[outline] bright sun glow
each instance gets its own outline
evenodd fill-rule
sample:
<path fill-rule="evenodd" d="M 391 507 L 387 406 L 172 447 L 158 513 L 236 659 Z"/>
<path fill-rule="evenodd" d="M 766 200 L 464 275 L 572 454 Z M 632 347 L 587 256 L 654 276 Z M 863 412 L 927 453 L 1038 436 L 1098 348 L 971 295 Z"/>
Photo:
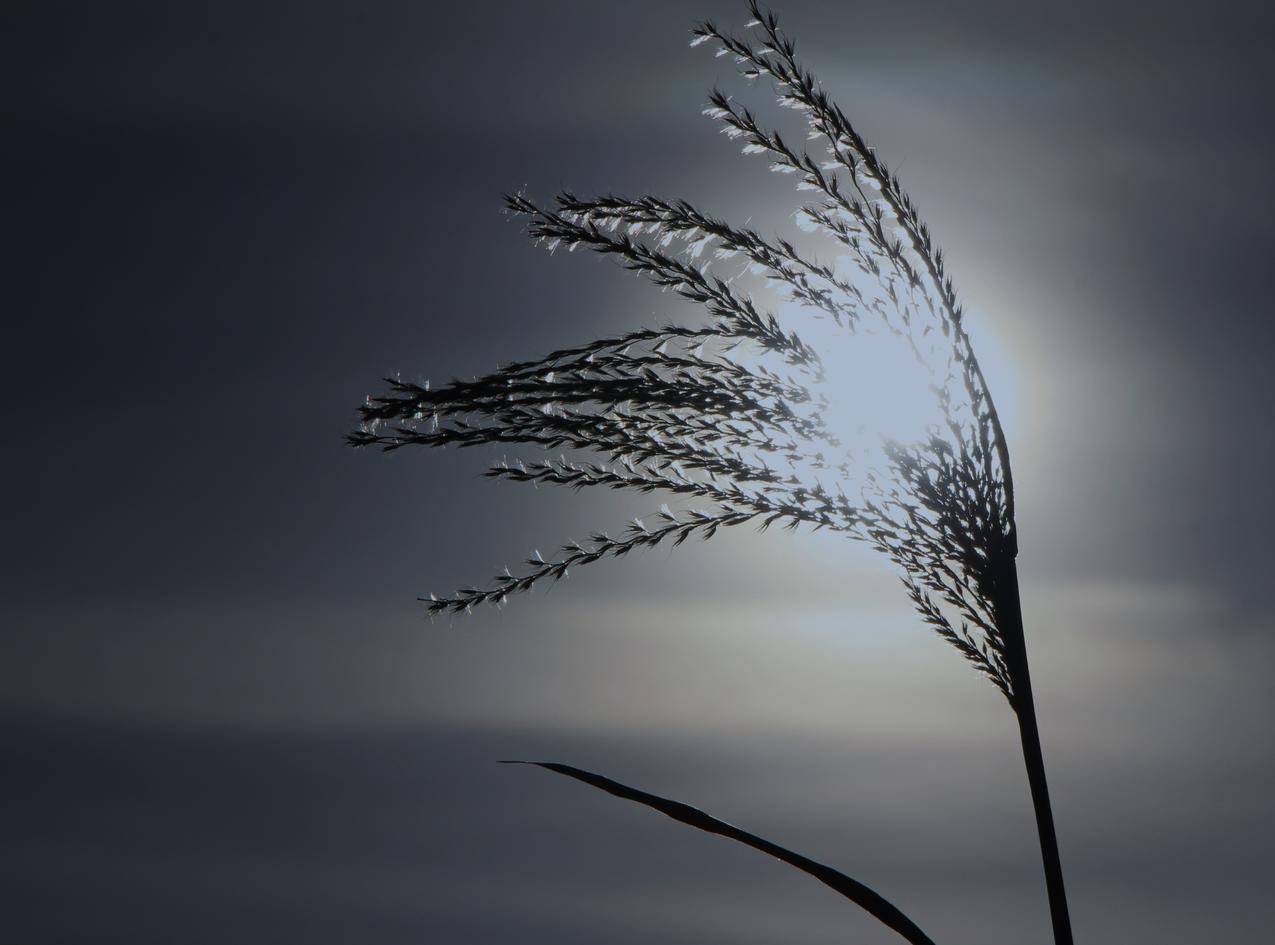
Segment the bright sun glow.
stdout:
<path fill-rule="evenodd" d="M 920 364 L 906 341 L 881 327 L 853 334 L 825 319 L 811 319 L 809 310 L 790 304 L 783 306 L 789 324 L 798 325 L 802 337 L 820 353 L 828 380 L 816 388 L 830 400 L 825 415 L 830 431 L 840 438 L 844 446 L 872 466 L 880 462 L 882 437 L 906 443 L 920 441 L 942 418 L 933 385 L 941 380 L 942 362 L 932 370 Z M 1003 418 L 1012 418 L 1015 387 L 1012 366 L 992 334 L 980 325 L 977 340 L 981 366 L 999 395 L 996 405 Z M 946 349 L 946 341 L 933 347 L 929 360 L 942 360 L 936 352 Z"/>
<path fill-rule="evenodd" d="M 934 393 L 930 389 L 935 379 L 916 361 L 903 340 L 887 333 L 850 335 L 839 330 L 819 347 L 829 379 L 826 386 L 830 404 L 826 415 L 830 428 L 852 448 L 872 445 L 882 436 L 906 442 L 921 439 L 928 427 L 941 419 Z"/>

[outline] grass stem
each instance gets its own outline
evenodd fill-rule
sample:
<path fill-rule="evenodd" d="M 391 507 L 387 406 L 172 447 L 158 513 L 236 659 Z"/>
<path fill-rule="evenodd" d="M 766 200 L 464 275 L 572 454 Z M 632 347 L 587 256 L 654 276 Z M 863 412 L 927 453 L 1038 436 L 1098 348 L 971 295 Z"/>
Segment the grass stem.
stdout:
<path fill-rule="evenodd" d="M 1016 566 L 1012 559 L 1006 570 L 1005 578 L 998 592 L 1000 626 L 1005 639 L 1006 659 L 1014 684 L 1012 703 L 1018 719 L 1024 759 L 1036 821 L 1046 882 L 1055 945 L 1072 945 L 1073 941 L 1063 876 L 1038 727 L 1026 650 Z"/>

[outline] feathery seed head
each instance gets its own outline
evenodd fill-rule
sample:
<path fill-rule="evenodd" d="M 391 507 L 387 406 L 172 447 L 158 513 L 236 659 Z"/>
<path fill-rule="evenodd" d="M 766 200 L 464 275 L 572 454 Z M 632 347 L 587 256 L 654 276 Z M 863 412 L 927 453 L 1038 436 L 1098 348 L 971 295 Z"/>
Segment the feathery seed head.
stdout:
<path fill-rule="evenodd" d="M 751 1 L 750 39 L 740 39 L 707 22 L 693 28 L 691 46 L 715 43 L 718 56 L 731 55 L 745 78 L 770 77 L 779 105 L 800 115 L 827 154 L 816 161 L 715 88 L 703 113 L 750 155 L 762 155 L 805 196 L 794 217 L 799 228 L 835 248 L 838 258 L 822 262 L 796 242 L 718 220 L 683 200 L 610 195 L 585 200 L 566 191 L 542 206 L 521 193 L 505 195 L 506 210 L 524 220 L 529 238 L 552 250 L 584 248 L 703 308 L 701 323 L 637 330 L 502 367 L 489 375 L 436 387 L 393 379 L 360 407 L 362 426 L 347 437 L 352 445 L 381 447 L 510 444 L 591 453 L 591 461 L 501 462 L 486 475 L 515 481 L 683 496 L 698 506 L 676 511 L 663 504 L 649 523 L 635 518 L 618 538 L 602 532 L 566 545 L 553 561 L 534 553 L 521 577 L 505 569 L 487 590 L 471 588 L 426 600 L 429 613 L 461 613 L 481 603 L 497 603 L 585 564 L 746 524 L 828 529 L 868 543 L 892 559 L 921 618 L 1012 698 L 997 600 L 1003 573 L 1016 552 L 1012 479 L 1003 431 L 962 319 L 951 277 L 918 212 L 898 181 L 799 61 L 773 15 Z M 867 344 L 873 337 L 886 339 L 917 375 L 910 389 L 929 411 L 931 423 L 908 438 L 885 439 L 876 466 L 842 441 L 846 426 L 833 407 L 845 390 L 844 366 L 819 354 L 838 344 Z M 803 312 L 826 322 L 834 340 L 811 346 L 792 325 Z M 767 283 L 781 305 L 774 310 L 745 290 L 756 279 Z M 735 270 L 729 278 L 708 275 L 709 263 Z M 857 499 L 849 499 L 844 486 L 857 477 Z"/>

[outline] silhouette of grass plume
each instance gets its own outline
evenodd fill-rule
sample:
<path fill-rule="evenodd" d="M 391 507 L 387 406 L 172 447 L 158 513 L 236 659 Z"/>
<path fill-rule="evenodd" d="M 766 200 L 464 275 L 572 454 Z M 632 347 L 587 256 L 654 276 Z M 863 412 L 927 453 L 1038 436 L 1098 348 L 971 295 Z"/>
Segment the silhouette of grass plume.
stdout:
<path fill-rule="evenodd" d="M 744 82 L 766 87 L 804 123 L 805 140 L 796 145 L 722 90 L 712 90 L 703 113 L 744 152 L 796 186 L 798 236 L 769 235 L 713 217 L 684 200 L 607 194 L 587 199 L 565 191 L 546 203 L 510 193 L 505 207 L 524 221 L 529 238 L 550 251 L 588 250 L 701 308 L 702 321 L 640 329 L 504 366 L 485 376 L 438 385 L 387 379 L 388 390 L 368 398 L 348 442 L 358 447 L 522 445 L 546 451 L 535 459 L 502 462 L 486 471 L 490 478 L 581 489 L 595 487 L 664 496 L 667 501 L 648 517 L 565 544 L 549 559 L 535 552 L 517 572 L 507 568 L 489 583 L 426 599 L 430 615 L 465 613 L 482 604 L 496 605 L 590 563 L 743 526 L 823 529 L 869 544 L 892 561 L 920 618 L 1003 694 L 1018 719 L 1040 838 L 1057 945 L 1070 945 L 1071 935 L 1031 691 L 1018 590 L 1013 482 L 1007 441 L 942 253 L 901 183 L 802 62 L 776 17 L 752 0 L 747 32 L 740 37 L 706 21 L 693 29 L 691 44 L 732 59 Z M 874 334 L 893 340 L 924 375 L 933 421 L 913 439 L 880 438 L 880 461 L 873 463 L 830 420 L 837 369 L 798 333 L 802 314 L 828 321 L 846 343 Z M 674 804 L 569 766 L 541 762 L 542 766 L 668 813 Z M 881 899 L 894 929 L 913 942 L 930 941 L 901 912 Z M 753 846 L 792 864 L 794 854 L 754 837 Z M 719 822 L 686 815 L 681 822 L 720 833 Z M 583 460 L 548 453 L 567 450 L 588 454 Z M 832 248 L 822 259 L 808 244 Z"/>

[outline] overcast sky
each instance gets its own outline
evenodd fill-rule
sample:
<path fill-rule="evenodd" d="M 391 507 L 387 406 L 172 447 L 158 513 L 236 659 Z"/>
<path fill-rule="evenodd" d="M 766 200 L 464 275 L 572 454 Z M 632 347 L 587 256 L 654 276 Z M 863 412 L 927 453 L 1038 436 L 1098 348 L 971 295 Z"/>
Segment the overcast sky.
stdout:
<path fill-rule="evenodd" d="M 706 15 L 742 27 L 744 3 L 703 3 L 18 4 L 6 9 L 0 60 L 5 201 L 4 542 L 0 692 L 10 915 L 25 942 L 889 942 L 842 899 L 777 864 L 547 774 L 494 765 L 507 755 L 559 759 L 682 799 L 833 864 L 881 890 L 942 944 L 1045 942 L 1049 919 L 1013 719 L 1000 696 L 919 623 L 885 564 L 831 536 L 736 534 L 574 573 L 566 585 L 454 623 L 426 623 L 416 595 L 484 581 L 501 566 L 655 507 L 659 502 L 538 490 L 478 478 L 495 452 L 359 454 L 341 445 L 359 403 L 391 371 L 443 381 L 628 328 L 697 318 L 695 311 L 600 260 L 538 251 L 499 210 L 504 191 L 661 193 L 764 231 L 788 232 L 796 198 L 699 115 L 708 88 L 736 84 L 729 62 L 687 45 L 689 25 Z M 1269 933 L 1272 809 L 1271 396 L 1272 14 L 1266 4 L 786 3 L 777 10 L 825 85 L 904 181 L 945 250 L 1005 415 L 1015 464 L 1027 634 L 1078 942 L 1259 942 Z"/>

